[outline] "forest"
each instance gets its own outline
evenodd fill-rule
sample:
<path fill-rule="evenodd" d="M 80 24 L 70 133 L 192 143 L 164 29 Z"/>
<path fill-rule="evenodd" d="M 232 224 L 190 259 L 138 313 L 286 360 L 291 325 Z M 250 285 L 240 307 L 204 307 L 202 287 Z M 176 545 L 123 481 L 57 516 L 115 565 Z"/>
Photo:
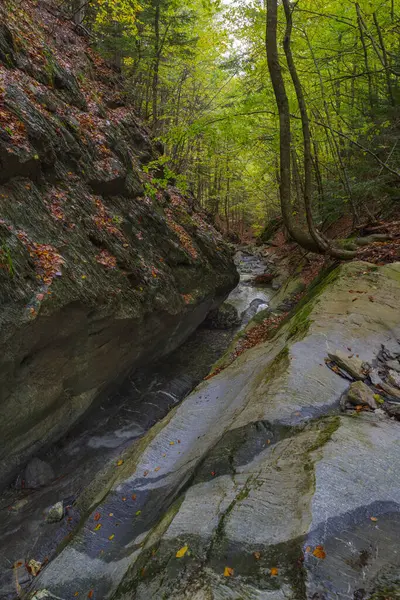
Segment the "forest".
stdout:
<path fill-rule="evenodd" d="M 0 0 L 0 600 L 400 600 L 400 593 L 400 87 L 400 0 Z"/>
<path fill-rule="evenodd" d="M 189 190 L 212 215 L 224 230 L 240 237 L 245 233 L 260 234 L 267 223 L 283 212 L 286 227 L 294 239 L 318 252 L 325 253 L 331 244 L 323 232 L 342 215 L 350 214 L 356 227 L 366 216 L 373 223 L 399 203 L 399 108 L 400 40 L 398 6 L 394 0 L 282 2 L 192 0 L 184 4 L 176 0 L 165 0 L 137 3 L 132 0 L 91 0 L 81 6 L 79 0 L 70 6 L 75 22 L 83 27 L 101 53 L 120 72 L 124 82 L 124 92 L 164 147 L 164 153 L 157 163 L 149 166 L 156 186 L 173 180 L 183 191 Z"/>

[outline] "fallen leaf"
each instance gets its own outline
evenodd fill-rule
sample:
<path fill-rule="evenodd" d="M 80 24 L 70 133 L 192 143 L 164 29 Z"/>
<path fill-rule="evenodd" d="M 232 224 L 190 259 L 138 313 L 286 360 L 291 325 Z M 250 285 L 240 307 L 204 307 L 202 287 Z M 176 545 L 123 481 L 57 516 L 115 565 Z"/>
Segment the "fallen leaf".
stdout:
<path fill-rule="evenodd" d="M 131 497 L 134 502 L 137 498 L 137 495 L 135 494 L 134 493 Z"/>
<path fill-rule="evenodd" d="M 188 551 L 188 547 L 189 546 L 185 545 L 176 552 L 176 557 L 179 558 L 183 557 L 186 553 Z"/>
<path fill-rule="evenodd" d="M 112 517 L 115 515 L 113 513 L 109 513 L 109 516 Z"/>
<path fill-rule="evenodd" d="M 176 443 L 174 441 L 170 441 L 169 444 L 169 445 L 173 445 Z"/>
<path fill-rule="evenodd" d="M 227 577 L 232 577 L 234 574 L 234 569 L 229 567 L 225 567 L 224 572 L 224 576 Z"/>
<path fill-rule="evenodd" d="M 94 593 L 93 590 L 90 590 L 88 594 L 88 598 L 92 598 Z"/>
<path fill-rule="evenodd" d="M 356 411 L 359 412 L 363 410 L 363 406 L 361 405 L 356 405 L 355 408 Z"/>
<path fill-rule="evenodd" d="M 215 470 L 214 472 L 213 470 L 211 473 L 212 476 L 215 476 L 216 474 Z"/>
<path fill-rule="evenodd" d="M 102 526 L 99 522 L 99 525 L 98 523 L 94 529 L 94 531 L 98 531 Z"/>
<path fill-rule="evenodd" d="M 270 576 L 272 577 L 276 577 L 278 574 L 278 569 L 275 567 L 274 567 L 270 569 Z"/>
<path fill-rule="evenodd" d="M 145 470 L 143 474 L 144 476 L 145 478 L 149 473 L 149 472 L 147 469 L 146 472 Z"/>
<path fill-rule="evenodd" d="M 253 553 L 253 555 L 256 560 L 260 560 L 261 556 L 261 553 L 257 551 Z"/>
<path fill-rule="evenodd" d="M 126 497 L 122 497 L 122 501 L 126 502 L 125 501 L 128 499 Z"/>
<path fill-rule="evenodd" d="M 370 520 L 374 522 L 378 521 L 379 520 L 375 517 L 373 516 L 369 518 L 371 519 Z"/>
<path fill-rule="evenodd" d="M 307 546 L 305 550 L 306 553 L 309 553 L 311 551 L 311 547 L 309 546 Z"/>
<path fill-rule="evenodd" d="M 117 466 L 121 466 L 122 465 L 124 461 L 122 459 L 118 460 L 117 465 Z"/>
<path fill-rule="evenodd" d="M 138 516 L 140 515 L 142 511 L 140 510 L 139 510 L 135 513 L 137 517 Z"/>
<path fill-rule="evenodd" d="M 158 472 L 160 469 L 160 467 L 157 467 L 153 470 L 156 472 Z"/>
<path fill-rule="evenodd" d="M 178 438 L 177 443 L 180 444 L 181 442 L 180 438 L 179 440 Z"/>
<path fill-rule="evenodd" d="M 319 559 L 324 559 L 326 558 L 326 554 L 322 545 L 317 545 L 313 552 L 313 554 L 314 556 Z"/>
<path fill-rule="evenodd" d="M 42 567 L 42 563 L 33 559 L 32 559 L 28 562 L 27 566 L 27 570 L 35 577 L 37 576 L 40 571 Z"/>
<path fill-rule="evenodd" d="M 110 541 L 114 539 L 115 535 L 116 534 L 111 534 L 113 535 L 110 535 L 108 539 L 110 540 Z"/>
<path fill-rule="evenodd" d="M 268 445 L 272 442 L 271 441 L 270 439 L 267 439 L 267 443 Z"/>
<path fill-rule="evenodd" d="M 94 520 L 96 521 L 100 520 L 101 516 L 102 515 L 98 512 L 96 512 L 94 516 Z"/>
<path fill-rule="evenodd" d="M 79 596 L 79 592 L 75 592 L 74 595 L 75 597 Z"/>

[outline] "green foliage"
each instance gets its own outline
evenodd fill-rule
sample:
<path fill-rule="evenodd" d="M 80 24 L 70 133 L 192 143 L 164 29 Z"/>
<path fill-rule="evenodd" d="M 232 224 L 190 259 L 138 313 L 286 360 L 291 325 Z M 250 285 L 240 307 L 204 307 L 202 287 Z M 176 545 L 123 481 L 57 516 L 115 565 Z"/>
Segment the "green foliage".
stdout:
<path fill-rule="evenodd" d="M 153 195 L 171 182 L 193 193 L 226 229 L 242 232 L 247 226 L 260 233 L 268 222 L 279 214 L 279 124 L 274 96 L 269 78 L 265 49 L 265 7 L 257 0 L 236 0 L 232 2 L 161 0 L 91 0 L 87 18 L 97 36 L 99 50 L 124 73 L 127 96 L 164 146 L 166 156 L 148 167 L 152 177 L 146 192 Z M 399 128 L 400 72 L 400 39 L 398 35 L 399 0 L 359 0 L 358 5 L 330 0 L 304 0 L 294 5 L 292 47 L 310 118 L 313 149 L 313 211 L 319 226 L 327 226 L 346 213 L 365 214 L 366 208 L 377 213 L 398 196 L 398 177 L 383 167 L 382 162 L 398 172 L 400 160 Z M 292 115 L 293 179 L 293 213 L 302 220 L 303 141 L 299 109 L 281 45 L 281 60 Z M 285 22 L 282 6 L 279 2 L 279 36 L 282 43 Z"/>

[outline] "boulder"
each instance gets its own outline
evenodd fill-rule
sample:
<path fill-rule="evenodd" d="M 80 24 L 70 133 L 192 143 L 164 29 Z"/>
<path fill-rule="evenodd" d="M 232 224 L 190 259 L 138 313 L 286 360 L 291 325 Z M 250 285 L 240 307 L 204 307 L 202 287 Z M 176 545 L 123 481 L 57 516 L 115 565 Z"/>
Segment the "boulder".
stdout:
<path fill-rule="evenodd" d="M 233 305 L 228 302 L 224 302 L 220 307 L 210 312 L 207 317 L 204 323 L 204 326 L 211 329 L 220 329 L 224 330 L 231 329 L 239 325 L 241 321 L 237 309 Z"/>
<path fill-rule="evenodd" d="M 25 468 L 23 477 L 24 483 L 24 487 L 28 489 L 35 489 L 49 484 L 55 477 L 52 467 L 48 463 L 36 457 L 31 460 Z"/>
<path fill-rule="evenodd" d="M 351 384 L 345 396 L 346 403 L 352 406 L 367 406 L 374 410 L 378 408 L 378 405 L 373 392 L 363 381 L 356 381 Z"/>

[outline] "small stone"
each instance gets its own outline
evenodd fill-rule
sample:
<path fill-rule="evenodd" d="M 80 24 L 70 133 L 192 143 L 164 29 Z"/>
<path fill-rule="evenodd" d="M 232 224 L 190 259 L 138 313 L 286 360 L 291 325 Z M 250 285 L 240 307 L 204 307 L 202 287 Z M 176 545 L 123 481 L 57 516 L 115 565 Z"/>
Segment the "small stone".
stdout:
<path fill-rule="evenodd" d="M 379 373 L 377 368 L 372 368 L 369 373 L 369 377 L 373 385 L 382 385 L 383 381 L 379 374 Z"/>
<path fill-rule="evenodd" d="M 347 393 L 346 398 L 347 402 L 353 406 L 368 406 L 374 410 L 378 408 L 378 405 L 375 399 L 372 391 L 363 381 L 358 381 L 351 384 Z"/>
<path fill-rule="evenodd" d="M 395 371 L 398 373 L 400 373 L 400 362 L 397 360 L 389 360 L 386 362 L 386 366 L 390 369 Z"/>
<path fill-rule="evenodd" d="M 390 370 L 387 379 L 389 384 L 396 387 L 400 389 L 400 374 L 393 370 Z"/>
<path fill-rule="evenodd" d="M 390 396 L 400 399 L 400 389 L 396 388 L 385 382 L 381 382 L 380 387 Z"/>
<path fill-rule="evenodd" d="M 364 380 L 366 376 L 363 365 L 364 365 L 363 361 L 359 358 L 353 355 L 337 350 L 337 351 L 328 354 L 329 359 L 336 363 L 339 367 L 343 369 L 348 373 L 355 379 L 360 380 Z"/>
<path fill-rule="evenodd" d="M 24 476 L 25 488 L 34 489 L 44 486 L 53 480 L 55 476 L 53 470 L 49 464 L 35 457 L 28 464 L 25 469 Z"/>
<path fill-rule="evenodd" d="M 58 522 L 62 519 L 64 515 L 64 511 L 63 502 L 61 501 L 55 504 L 49 509 L 47 514 L 46 517 L 46 522 L 49 523 L 54 523 Z"/>
<path fill-rule="evenodd" d="M 400 403 L 396 404 L 386 403 L 385 408 L 386 411 L 389 416 L 395 418 L 395 419 L 400 421 Z"/>

